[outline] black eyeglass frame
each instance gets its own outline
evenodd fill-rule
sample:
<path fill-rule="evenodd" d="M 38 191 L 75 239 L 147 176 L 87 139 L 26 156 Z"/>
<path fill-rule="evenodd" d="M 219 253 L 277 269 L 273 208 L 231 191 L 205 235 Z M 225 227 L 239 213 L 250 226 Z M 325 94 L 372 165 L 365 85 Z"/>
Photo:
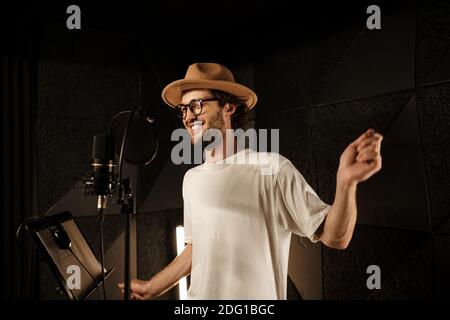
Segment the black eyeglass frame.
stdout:
<path fill-rule="evenodd" d="M 204 102 L 213 101 L 217 101 L 220 99 L 216 98 L 212 97 L 213 98 L 198 99 L 194 99 L 188 104 L 180 104 L 175 107 L 176 112 L 179 118 L 184 119 L 186 118 L 187 114 L 187 109 L 189 109 L 195 116 L 202 114 L 204 106 Z M 200 103 L 200 107 L 195 106 L 196 103 Z M 195 111 L 198 110 L 200 111 Z"/>

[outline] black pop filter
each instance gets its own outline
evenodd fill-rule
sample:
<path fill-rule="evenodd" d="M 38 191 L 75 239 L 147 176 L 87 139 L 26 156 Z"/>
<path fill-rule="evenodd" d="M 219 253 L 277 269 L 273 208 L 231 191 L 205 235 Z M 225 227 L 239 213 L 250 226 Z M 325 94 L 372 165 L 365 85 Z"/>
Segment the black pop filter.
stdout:
<path fill-rule="evenodd" d="M 154 121 L 143 109 L 138 109 L 134 114 L 130 125 L 126 145 L 124 152 L 124 161 L 133 165 L 147 165 L 155 158 L 158 148 L 158 139 Z M 121 144 L 132 110 L 128 111 L 124 111 L 116 115 L 111 126 L 111 133 L 114 137 L 116 142 L 115 147 L 115 151 L 118 156 L 120 152 Z"/>

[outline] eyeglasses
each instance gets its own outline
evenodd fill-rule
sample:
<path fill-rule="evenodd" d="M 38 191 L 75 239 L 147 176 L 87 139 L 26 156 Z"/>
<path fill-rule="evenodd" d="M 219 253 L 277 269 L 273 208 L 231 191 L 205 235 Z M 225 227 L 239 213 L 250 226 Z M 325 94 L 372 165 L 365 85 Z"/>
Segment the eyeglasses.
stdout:
<path fill-rule="evenodd" d="M 188 105 L 182 104 L 177 105 L 175 109 L 176 109 L 178 117 L 185 120 L 187 113 L 188 108 L 195 116 L 200 115 L 203 111 L 204 102 L 211 101 L 216 101 L 219 99 L 215 98 L 207 98 L 205 99 L 193 99 Z"/>

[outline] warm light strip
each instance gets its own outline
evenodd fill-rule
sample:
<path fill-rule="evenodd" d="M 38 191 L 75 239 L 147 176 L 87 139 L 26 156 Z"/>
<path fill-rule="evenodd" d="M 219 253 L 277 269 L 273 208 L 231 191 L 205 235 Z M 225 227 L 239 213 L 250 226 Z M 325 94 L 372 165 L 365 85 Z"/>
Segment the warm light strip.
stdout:
<path fill-rule="evenodd" d="M 176 229 L 176 233 L 177 251 L 177 255 L 181 254 L 185 247 L 184 238 L 184 230 L 183 226 L 177 226 Z M 179 282 L 179 299 L 182 300 L 187 300 L 187 284 L 186 277 L 183 277 Z"/>

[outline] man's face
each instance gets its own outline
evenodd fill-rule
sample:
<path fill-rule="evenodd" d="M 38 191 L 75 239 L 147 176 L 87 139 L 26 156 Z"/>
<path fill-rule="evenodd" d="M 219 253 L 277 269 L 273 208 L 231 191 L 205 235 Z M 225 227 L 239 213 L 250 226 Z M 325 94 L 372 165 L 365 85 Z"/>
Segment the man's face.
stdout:
<path fill-rule="evenodd" d="M 223 108 L 219 106 L 218 101 L 205 101 L 203 104 L 203 109 L 201 114 L 196 115 L 188 108 L 186 116 L 183 120 L 183 124 L 190 134 L 192 143 L 194 144 L 202 142 L 202 136 L 206 130 L 214 128 L 224 132 L 226 125 L 223 118 Z M 213 97 L 209 90 L 191 90 L 183 94 L 182 99 L 182 104 L 188 105 L 193 99 L 201 99 L 205 100 Z"/>

